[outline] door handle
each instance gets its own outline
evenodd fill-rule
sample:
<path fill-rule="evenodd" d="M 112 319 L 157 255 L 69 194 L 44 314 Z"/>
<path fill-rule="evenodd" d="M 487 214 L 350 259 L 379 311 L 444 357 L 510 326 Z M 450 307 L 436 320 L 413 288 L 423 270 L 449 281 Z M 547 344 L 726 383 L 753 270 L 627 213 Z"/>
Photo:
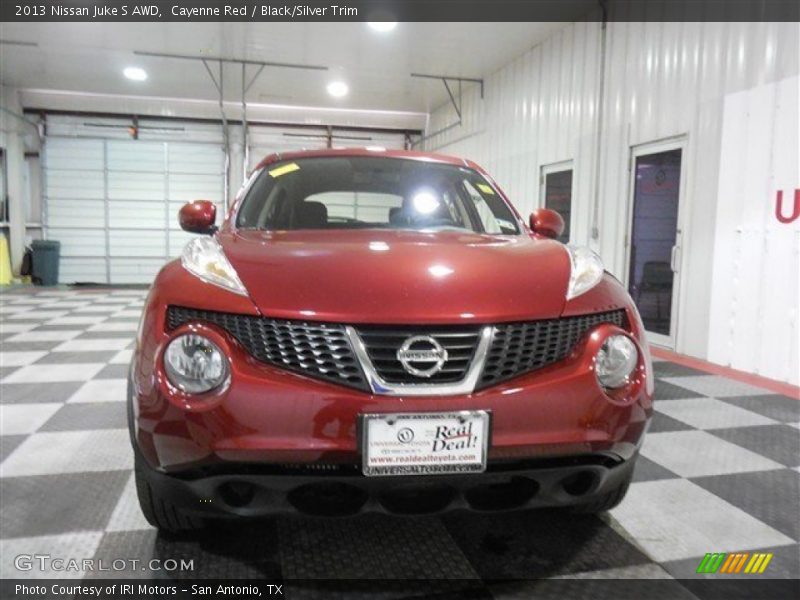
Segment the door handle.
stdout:
<path fill-rule="evenodd" d="M 678 272 L 677 258 L 680 247 L 676 244 L 671 248 L 670 265 L 671 269 L 674 273 Z"/>

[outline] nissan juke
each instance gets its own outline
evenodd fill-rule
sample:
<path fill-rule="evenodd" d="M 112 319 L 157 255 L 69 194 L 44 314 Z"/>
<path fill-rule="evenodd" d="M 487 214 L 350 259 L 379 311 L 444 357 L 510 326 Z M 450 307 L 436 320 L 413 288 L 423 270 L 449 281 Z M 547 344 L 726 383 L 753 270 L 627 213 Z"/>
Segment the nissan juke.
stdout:
<path fill-rule="evenodd" d="M 196 234 L 179 258 L 161 268 L 146 299 L 130 370 L 128 404 L 138 497 L 146 520 L 162 530 L 176 532 L 201 528 L 212 519 L 257 517 L 286 512 L 338 517 L 370 511 L 398 514 L 422 514 L 450 510 L 497 511 L 560 506 L 583 512 L 608 511 L 624 498 L 652 411 L 653 376 L 643 325 L 632 299 L 590 248 L 558 242 L 565 224 L 557 212 L 539 208 L 526 223 L 497 184 L 478 166 L 467 160 L 423 153 L 372 148 L 310 151 L 271 155 L 253 171 L 217 228 L 215 204 L 201 200 L 185 205 L 178 214 L 182 228 Z"/>

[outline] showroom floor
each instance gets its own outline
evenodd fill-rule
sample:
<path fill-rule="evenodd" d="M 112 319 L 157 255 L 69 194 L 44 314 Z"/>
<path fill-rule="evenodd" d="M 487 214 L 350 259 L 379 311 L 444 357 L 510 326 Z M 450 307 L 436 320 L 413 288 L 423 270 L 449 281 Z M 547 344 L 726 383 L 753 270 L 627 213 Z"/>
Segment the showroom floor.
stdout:
<path fill-rule="evenodd" d="M 775 555 L 763 577 L 800 578 L 800 519 L 800 401 L 662 360 L 656 363 L 657 412 L 639 459 L 634 483 L 622 505 L 603 518 L 567 516 L 557 511 L 480 515 L 456 513 L 442 517 L 406 518 L 372 515 L 343 519 L 279 518 L 243 528 L 223 528 L 200 538 L 173 539 L 156 535 L 139 513 L 131 471 L 132 457 L 125 421 L 125 375 L 145 291 L 141 289 L 86 290 L 17 288 L 0 292 L 0 398 L 2 414 L 0 484 L 3 508 L 0 520 L 0 578 L 20 576 L 11 562 L 16 555 L 44 552 L 55 556 L 121 558 L 194 558 L 194 577 L 405 579 L 467 581 L 484 597 L 520 594 L 520 588 L 492 580 L 567 578 L 691 578 L 706 552 L 765 551 Z M 692 597 L 682 587 L 669 597 Z"/>

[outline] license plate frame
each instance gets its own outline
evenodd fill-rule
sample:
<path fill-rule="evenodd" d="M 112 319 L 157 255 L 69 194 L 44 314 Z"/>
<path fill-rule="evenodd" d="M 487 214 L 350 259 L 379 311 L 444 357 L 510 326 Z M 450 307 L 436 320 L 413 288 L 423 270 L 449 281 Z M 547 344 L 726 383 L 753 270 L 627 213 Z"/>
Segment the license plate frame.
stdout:
<path fill-rule="evenodd" d="M 359 417 L 361 466 L 362 474 L 366 477 L 447 475 L 477 473 L 485 473 L 492 425 L 491 412 L 486 410 L 465 410 L 461 411 L 451 411 L 388 413 L 373 413 L 363 414 Z M 411 431 L 410 440 L 403 441 L 399 432 L 404 429 Z M 462 448 L 455 448 L 463 439 L 467 444 Z M 381 452 L 374 446 L 377 440 L 383 447 Z M 444 455 L 435 452 L 447 453 L 449 458 L 442 460 Z M 403 432 L 402 437 L 408 438 L 410 434 Z M 447 431 L 442 431 L 436 427 L 446 427 Z M 474 430 L 476 422 L 480 427 Z M 389 457 L 394 464 L 388 464 Z"/>

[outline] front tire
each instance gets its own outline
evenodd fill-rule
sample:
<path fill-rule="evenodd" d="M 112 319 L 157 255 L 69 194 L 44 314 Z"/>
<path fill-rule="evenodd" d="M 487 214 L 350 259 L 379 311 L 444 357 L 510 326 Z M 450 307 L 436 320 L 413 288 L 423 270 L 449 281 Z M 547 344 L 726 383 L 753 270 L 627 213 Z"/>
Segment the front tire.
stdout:
<path fill-rule="evenodd" d="M 138 499 L 143 514 L 148 522 L 161 531 L 174 534 L 191 532 L 200 530 L 204 528 L 203 520 L 186 514 L 183 510 L 158 493 L 157 489 L 149 483 L 143 471 L 144 467 L 137 458 L 135 468 L 135 480 Z"/>

